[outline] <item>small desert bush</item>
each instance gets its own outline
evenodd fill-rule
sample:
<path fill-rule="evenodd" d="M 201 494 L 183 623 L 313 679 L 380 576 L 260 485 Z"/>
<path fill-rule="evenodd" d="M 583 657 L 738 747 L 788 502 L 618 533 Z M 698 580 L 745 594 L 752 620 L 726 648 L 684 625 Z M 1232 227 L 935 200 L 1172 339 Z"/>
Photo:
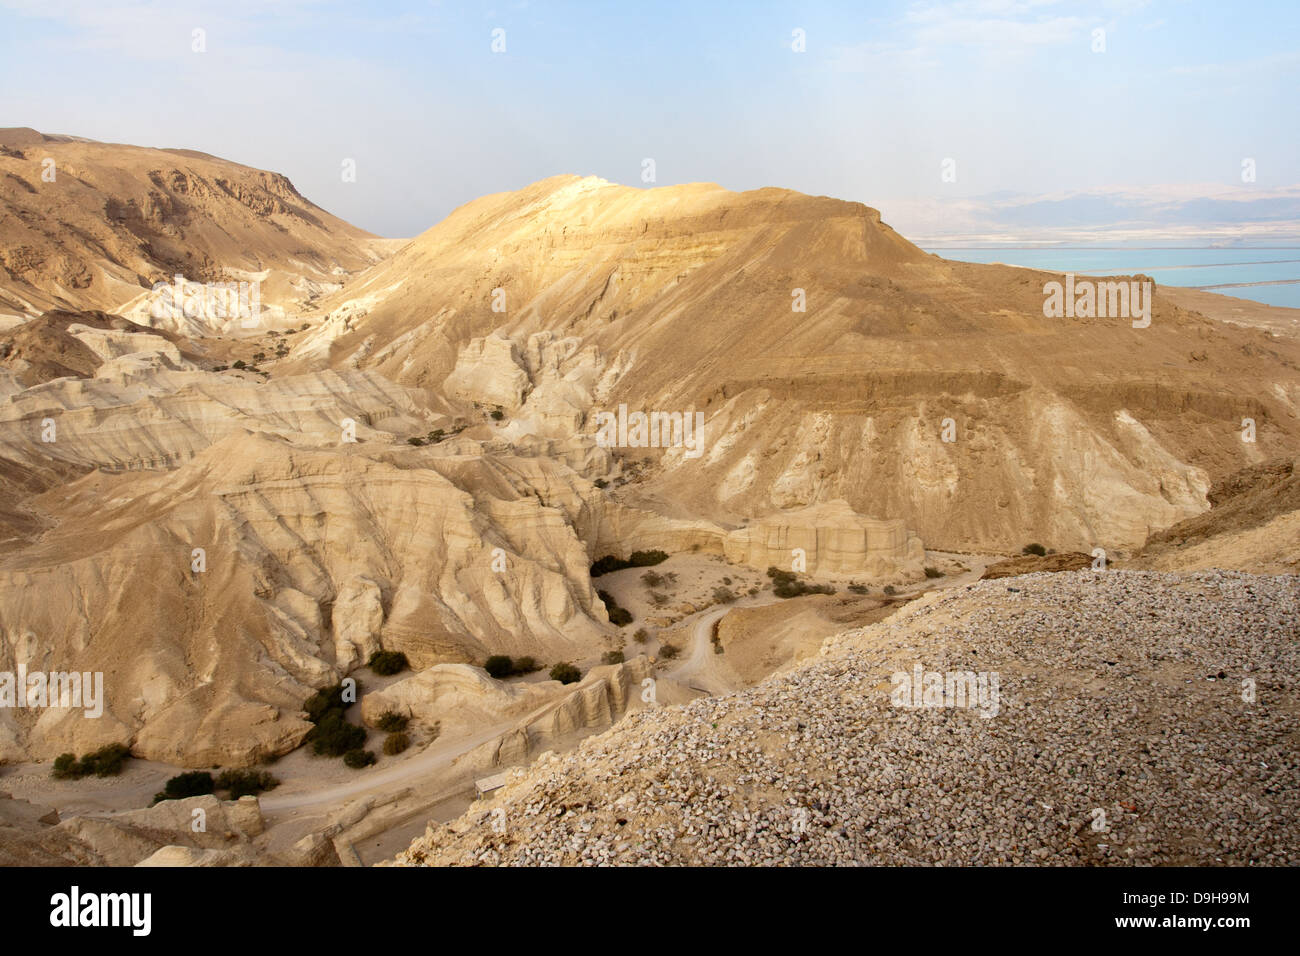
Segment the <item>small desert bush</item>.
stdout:
<path fill-rule="evenodd" d="M 668 660 L 676 659 L 680 653 L 679 648 L 674 645 L 665 643 L 659 649 L 659 657 Z"/>
<path fill-rule="evenodd" d="M 1022 550 L 1022 554 L 1029 555 L 1044 556 L 1046 553 L 1046 549 L 1040 544 L 1032 543 L 1026 545 Z"/>
<path fill-rule="evenodd" d="M 155 796 L 155 802 L 162 800 L 179 799 L 210 794 L 215 790 L 215 782 L 210 771 L 191 771 L 172 777 L 165 783 L 163 791 Z"/>
<path fill-rule="evenodd" d="M 343 699 L 343 684 L 339 683 L 330 687 L 321 689 L 308 698 L 304 705 L 304 709 L 310 722 L 317 723 L 329 712 L 337 712 L 341 715 L 356 701 L 348 701 Z M 357 682 L 356 690 L 359 695 L 361 687 Z"/>
<path fill-rule="evenodd" d="M 645 628 L 639 628 L 632 636 L 634 641 L 639 644 L 643 644 L 647 642 L 649 638 L 649 635 Z"/>
<path fill-rule="evenodd" d="M 53 775 L 56 779 L 78 779 L 91 775 L 102 777 L 119 774 L 130 755 L 129 748 L 122 744 L 111 744 L 85 755 L 78 761 L 73 753 L 62 754 L 54 760 Z"/>
<path fill-rule="evenodd" d="M 621 651 L 607 651 L 602 656 L 602 663 L 608 665 L 621 664 L 625 662 L 625 654 Z"/>
<path fill-rule="evenodd" d="M 268 772 L 254 769 L 231 769 L 222 771 L 214 780 L 214 789 L 220 791 L 228 791 L 231 799 L 236 799 L 248 795 L 254 795 L 276 788 L 280 781 Z"/>
<path fill-rule="evenodd" d="M 409 723 L 409 717 L 389 711 L 381 715 L 376 722 L 377 729 L 387 733 L 392 733 L 406 730 Z"/>
<path fill-rule="evenodd" d="M 713 598 L 715 602 L 727 604 L 732 603 L 736 600 L 736 596 L 729 587 L 722 586 L 713 588 Z"/>
<path fill-rule="evenodd" d="M 894 596 L 897 592 L 896 588 L 892 585 L 886 585 L 883 589 L 884 594 L 888 596 Z"/>
<path fill-rule="evenodd" d="M 399 731 L 388 735 L 383 744 L 383 753 L 390 756 L 399 754 L 408 749 L 410 742 L 409 736 L 404 732 Z"/>
<path fill-rule="evenodd" d="M 338 711 L 330 711 L 319 721 L 308 735 L 307 739 L 312 745 L 313 752 L 318 755 L 333 756 L 345 755 L 361 747 L 365 742 L 366 734 L 363 728 L 347 722 L 342 713 Z"/>
<path fill-rule="evenodd" d="M 654 571 L 648 570 L 641 575 L 640 579 L 648 588 L 657 588 L 661 586 L 665 580 L 664 576 Z"/>
<path fill-rule="evenodd" d="M 497 679 L 503 679 L 507 677 L 528 674 L 540 669 L 540 665 L 531 656 L 527 656 L 513 659 L 506 655 L 494 655 L 489 657 L 484 666 L 489 675 Z"/>
<path fill-rule="evenodd" d="M 796 574 L 773 567 L 768 567 L 767 576 L 773 580 L 773 593 L 777 596 L 783 598 L 791 598 L 809 594 L 834 594 L 834 588 L 829 585 L 815 585 L 799 580 Z"/>
<path fill-rule="evenodd" d="M 409 662 L 404 652 L 379 650 L 373 653 L 368 661 L 368 665 L 373 672 L 380 676 L 390 676 L 401 672 L 409 667 Z"/>
<path fill-rule="evenodd" d="M 576 682 L 581 679 L 581 671 L 573 664 L 566 662 L 562 662 L 554 665 L 549 672 L 550 679 L 555 680 L 567 685 Z"/>
<path fill-rule="evenodd" d="M 928 566 L 924 568 L 925 577 L 929 579 L 933 579 L 943 577 L 943 574 L 938 568 Z"/>
<path fill-rule="evenodd" d="M 606 607 L 608 616 L 611 623 L 617 626 L 625 626 L 633 621 L 633 617 L 630 612 L 619 606 L 615 598 L 606 591 L 599 590 L 598 595 Z"/>
<path fill-rule="evenodd" d="M 613 556 L 606 556 L 599 559 L 591 566 L 590 573 L 593 578 L 608 573 L 634 567 L 647 567 L 656 565 L 666 560 L 669 556 L 666 552 L 659 550 L 634 551 L 626 561 Z"/>
<path fill-rule="evenodd" d="M 347 751 L 343 756 L 343 761 L 346 766 L 352 769 L 360 769 L 375 763 L 377 759 L 373 752 L 359 747 Z"/>

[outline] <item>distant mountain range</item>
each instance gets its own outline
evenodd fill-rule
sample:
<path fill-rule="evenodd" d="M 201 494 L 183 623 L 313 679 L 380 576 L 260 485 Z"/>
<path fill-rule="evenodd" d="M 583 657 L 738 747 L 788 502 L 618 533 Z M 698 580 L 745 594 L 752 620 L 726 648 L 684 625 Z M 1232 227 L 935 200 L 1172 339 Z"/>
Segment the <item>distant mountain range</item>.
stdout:
<path fill-rule="evenodd" d="M 923 246 L 954 241 L 1023 242 L 1177 240 L 1229 245 L 1274 241 L 1300 241 L 1300 186 L 1266 187 L 1251 185 L 1196 184 L 1175 186 L 1123 187 L 1033 195 L 1002 192 L 967 198 L 882 201 L 881 214 L 890 224 Z"/>

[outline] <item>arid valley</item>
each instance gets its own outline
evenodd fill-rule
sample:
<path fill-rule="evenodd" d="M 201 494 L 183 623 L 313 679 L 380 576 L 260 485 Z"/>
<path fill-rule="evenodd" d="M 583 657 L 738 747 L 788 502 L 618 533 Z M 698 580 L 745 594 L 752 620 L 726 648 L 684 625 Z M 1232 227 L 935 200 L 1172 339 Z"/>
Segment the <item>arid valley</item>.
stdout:
<path fill-rule="evenodd" d="M 181 151 L 138 149 L 14 129 L 0 133 L 7 310 L 2 339 L 0 612 L 8 670 L 103 676 L 99 713 L 51 699 L 0 713 L 0 851 L 7 863 L 368 865 L 381 862 L 1039 862 L 1295 863 L 1296 632 L 1299 570 L 1300 324 L 1289 309 L 1242 317 L 1227 296 L 1188 304 L 1155 285 L 1147 319 L 1045 316 L 1043 287 L 1061 276 L 942 259 L 917 249 L 866 206 L 773 188 L 738 194 L 712 185 L 636 189 L 568 176 L 472 201 L 408 244 L 379 240 L 313 207 L 284 177 Z M 928 673 L 997 674 L 996 708 L 889 710 L 914 662 Z M 261 282 L 254 321 L 207 290 L 248 277 Z M 1025 783 L 1010 765 L 1026 752 L 1055 787 L 1032 800 L 998 791 Z M 986 771 L 957 779 L 900 756 L 920 749 L 945 766 L 944 747 Z M 308 699 L 334 693 L 349 740 L 336 746 Z M 1171 773 L 1199 779 L 1205 800 L 1169 799 Z M 130 753 L 112 773 L 91 772 L 93 755 L 119 744 Z M 969 821 L 959 837 L 928 832 L 946 813 Z M 1208 826 L 1223 839 L 1191 846 L 1180 834 Z M 38 186 L 46 154 L 65 178 Z M 1114 820 L 1106 832 L 1089 829 L 1096 808 Z M 928 811 L 897 815 L 902 794 Z"/>
<path fill-rule="evenodd" d="M 7 907 L 63 943 L 62 930 L 107 930 L 188 945 L 213 900 L 258 902 L 297 946 L 385 931 L 426 910 L 485 913 L 491 892 L 466 867 L 546 868 L 481 875 L 528 881 L 529 909 L 555 916 L 578 912 L 580 867 L 613 867 L 609 888 L 626 901 L 742 876 L 776 899 L 843 900 L 902 935 L 936 924 L 1083 938 L 1151 927 L 1232 935 L 1283 916 L 1284 894 L 1263 891 L 1300 861 L 1300 151 L 1293 116 L 1300 14 L 1280 7 L 1259 15 L 1173 0 L 883 0 L 866 4 L 0 3 L 0 873 Z"/>

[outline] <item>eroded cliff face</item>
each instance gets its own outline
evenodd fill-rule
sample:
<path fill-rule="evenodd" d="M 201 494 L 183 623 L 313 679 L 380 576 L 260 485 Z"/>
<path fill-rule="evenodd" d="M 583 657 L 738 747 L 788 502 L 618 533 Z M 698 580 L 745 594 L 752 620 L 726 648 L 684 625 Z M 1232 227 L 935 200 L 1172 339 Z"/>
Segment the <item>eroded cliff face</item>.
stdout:
<path fill-rule="evenodd" d="M 1029 540 L 1080 550 L 1134 551 L 1151 532 L 1206 510 L 1205 492 L 1214 478 L 1300 442 L 1300 353 L 1295 342 L 1206 320 L 1155 293 L 1150 327 L 1134 328 L 1130 319 L 1045 317 L 1043 286 L 1060 275 L 949 262 L 916 250 L 865 206 L 772 189 L 737 194 L 709 184 L 641 190 L 571 176 L 469 203 L 324 304 L 334 332 L 302 354 L 379 370 L 398 381 L 444 391 L 453 402 L 502 408 L 512 441 L 543 438 L 560 446 L 579 433 L 594 434 L 597 413 L 617 408 L 705 415 L 699 456 L 676 448 L 617 448 L 615 462 L 643 464 L 620 495 L 628 505 L 723 526 L 842 499 L 858 514 L 901 521 L 931 547 L 1016 550 Z M 1242 418 L 1257 422 L 1257 442 L 1241 442 Z"/>
<path fill-rule="evenodd" d="M 103 672 L 105 683 L 104 714 L 91 721 L 73 708 L 0 712 L 0 756 L 46 758 L 128 738 L 138 755 L 185 765 L 238 764 L 295 747 L 309 727 L 297 714 L 312 690 L 350 673 L 380 647 L 404 651 L 418 668 L 446 661 L 480 661 L 493 652 L 586 658 L 606 649 L 610 627 L 588 577 L 590 554 L 565 512 L 540 502 L 532 484 L 562 488 L 576 513 L 595 488 L 564 465 L 535 458 L 529 481 L 476 464 L 483 447 L 469 439 L 431 448 L 413 447 L 393 434 L 426 433 L 437 419 L 404 390 L 369 372 L 312 374 L 259 383 L 192 369 L 155 371 L 124 384 L 107 379 L 64 379 L 21 392 L 0 409 L 0 446 L 11 465 L 26 465 L 46 489 L 23 502 L 35 526 L 7 541 L 0 567 L 0 670 Z"/>
<path fill-rule="evenodd" d="M 327 213 L 301 196 L 286 177 L 193 151 L 144 148 L 41 133 L 28 129 L 0 129 L 0 216 L 6 223 L 0 238 L 0 313 L 34 317 L 49 308 L 114 310 L 148 321 L 147 291 L 157 282 L 171 283 L 177 273 L 194 282 L 260 280 L 263 303 L 280 316 L 341 287 L 343 278 L 380 260 L 391 245 Z M 169 324 L 170 330 L 191 334 L 214 330 L 202 323 Z"/>

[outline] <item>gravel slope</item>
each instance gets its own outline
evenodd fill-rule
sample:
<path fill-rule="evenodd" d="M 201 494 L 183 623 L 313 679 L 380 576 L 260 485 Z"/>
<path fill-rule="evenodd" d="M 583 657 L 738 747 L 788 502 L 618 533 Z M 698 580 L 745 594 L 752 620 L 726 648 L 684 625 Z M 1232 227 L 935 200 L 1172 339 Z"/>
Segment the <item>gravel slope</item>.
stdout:
<path fill-rule="evenodd" d="M 433 827 L 396 860 L 397 865 L 550 864 L 1295 864 L 1300 861 L 1300 728 L 1294 687 L 1300 631 L 1300 578 L 1216 571 L 1192 574 L 1081 571 L 988 581 L 925 598 L 886 622 L 830 639 L 818 659 L 744 692 L 638 713 L 566 756 L 546 756 L 496 796 L 450 825 Z M 891 674 L 919 662 L 927 670 L 995 671 L 1000 685 L 996 716 L 956 707 L 910 709 L 890 706 Z M 1246 679 L 1255 681 L 1255 702 L 1242 699 Z"/>

